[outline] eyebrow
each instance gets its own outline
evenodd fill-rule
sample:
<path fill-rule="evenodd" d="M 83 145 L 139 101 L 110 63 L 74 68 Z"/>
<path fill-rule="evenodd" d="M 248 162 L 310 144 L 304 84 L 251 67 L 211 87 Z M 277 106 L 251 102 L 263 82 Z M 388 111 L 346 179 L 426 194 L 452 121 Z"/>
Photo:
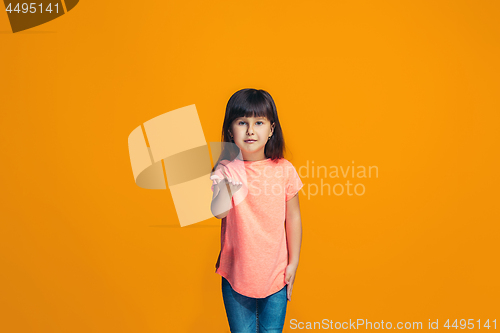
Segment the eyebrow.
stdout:
<path fill-rule="evenodd" d="M 256 119 L 262 119 L 266 120 L 268 118 L 264 117 L 256 117 Z M 247 119 L 247 117 L 240 117 L 235 119 L 238 119 L 236 120 L 243 119 Z"/>

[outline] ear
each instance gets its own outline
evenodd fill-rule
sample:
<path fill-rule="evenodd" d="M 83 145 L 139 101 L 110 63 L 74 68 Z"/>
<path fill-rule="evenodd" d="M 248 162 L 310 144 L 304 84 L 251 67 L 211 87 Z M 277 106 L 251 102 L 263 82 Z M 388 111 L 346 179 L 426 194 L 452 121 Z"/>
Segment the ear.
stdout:
<path fill-rule="evenodd" d="M 274 132 L 275 123 L 272 123 L 271 128 L 271 136 Z"/>

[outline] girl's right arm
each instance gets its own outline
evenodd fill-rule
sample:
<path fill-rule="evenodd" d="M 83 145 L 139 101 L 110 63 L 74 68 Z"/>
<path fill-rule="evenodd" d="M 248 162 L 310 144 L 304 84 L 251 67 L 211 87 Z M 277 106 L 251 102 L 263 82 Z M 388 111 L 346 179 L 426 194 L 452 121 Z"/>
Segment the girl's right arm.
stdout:
<path fill-rule="evenodd" d="M 219 180 L 216 179 L 217 183 L 214 187 L 213 196 L 211 204 L 211 209 L 212 213 L 216 218 L 221 219 L 227 216 L 229 212 L 232 207 L 232 195 L 242 186 L 241 182 L 238 182 L 230 178 L 223 172 L 224 178 L 220 179 L 221 178 L 216 176 Z"/>

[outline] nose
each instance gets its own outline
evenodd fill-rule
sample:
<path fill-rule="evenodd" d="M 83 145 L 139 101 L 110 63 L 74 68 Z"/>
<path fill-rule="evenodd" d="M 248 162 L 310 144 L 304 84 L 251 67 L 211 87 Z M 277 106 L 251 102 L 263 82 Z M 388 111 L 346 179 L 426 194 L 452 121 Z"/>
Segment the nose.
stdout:
<path fill-rule="evenodd" d="M 251 136 L 249 135 L 253 135 L 253 128 L 250 124 L 248 127 L 247 134 L 247 135 Z"/>

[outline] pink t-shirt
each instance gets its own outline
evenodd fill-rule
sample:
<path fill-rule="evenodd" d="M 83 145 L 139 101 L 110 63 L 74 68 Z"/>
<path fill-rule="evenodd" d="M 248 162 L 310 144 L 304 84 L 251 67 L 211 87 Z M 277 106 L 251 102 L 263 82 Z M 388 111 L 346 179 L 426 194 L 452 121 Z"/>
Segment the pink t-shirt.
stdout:
<path fill-rule="evenodd" d="M 288 263 L 288 253 L 285 227 L 286 203 L 301 189 L 303 185 L 294 166 L 287 160 L 283 158 L 274 161 L 267 159 L 258 161 L 222 160 L 213 174 L 222 177 L 221 168 L 232 178 L 243 183 L 242 187 L 232 196 L 232 207 L 227 216 L 222 220 L 221 231 L 221 250 L 216 267 L 216 273 L 226 278 L 237 293 L 254 298 L 264 298 L 280 290 L 286 285 L 285 278 L 285 270 Z M 212 192 L 217 182 L 213 179 Z"/>

